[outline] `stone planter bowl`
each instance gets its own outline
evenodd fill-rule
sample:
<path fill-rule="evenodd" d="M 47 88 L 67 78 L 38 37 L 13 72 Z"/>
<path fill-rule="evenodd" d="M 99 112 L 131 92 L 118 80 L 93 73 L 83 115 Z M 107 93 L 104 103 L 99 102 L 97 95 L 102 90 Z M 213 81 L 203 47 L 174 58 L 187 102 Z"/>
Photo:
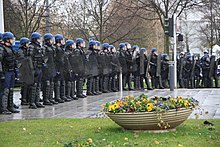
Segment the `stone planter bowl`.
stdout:
<path fill-rule="evenodd" d="M 162 113 L 161 120 L 170 125 L 170 127 L 166 129 L 161 129 L 158 125 L 159 122 L 158 117 L 158 113 L 154 112 L 149 112 L 129 113 L 114 113 L 106 112 L 106 115 L 111 119 L 117 124 L 127 130 L 140 131 L 164 132 L 175 131 L 177 126 L 184 122 L 192 112 L 194 110 L 191 108 L 182 108 L 179 110 L 174 110 L 176 109 L 170 110 L 166 111 L 168 112 Z"/>

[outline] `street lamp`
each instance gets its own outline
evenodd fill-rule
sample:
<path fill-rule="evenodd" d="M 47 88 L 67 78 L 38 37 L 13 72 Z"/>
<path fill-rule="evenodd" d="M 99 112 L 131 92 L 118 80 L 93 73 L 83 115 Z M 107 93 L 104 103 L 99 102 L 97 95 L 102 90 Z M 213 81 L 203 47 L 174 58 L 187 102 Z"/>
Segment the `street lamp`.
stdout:
<path fill-rule="evenodd" d="M 4 31 L 4 17 L 3 4 L 3 0 L 0 0 L 0 32 L 3 33 Z"/>

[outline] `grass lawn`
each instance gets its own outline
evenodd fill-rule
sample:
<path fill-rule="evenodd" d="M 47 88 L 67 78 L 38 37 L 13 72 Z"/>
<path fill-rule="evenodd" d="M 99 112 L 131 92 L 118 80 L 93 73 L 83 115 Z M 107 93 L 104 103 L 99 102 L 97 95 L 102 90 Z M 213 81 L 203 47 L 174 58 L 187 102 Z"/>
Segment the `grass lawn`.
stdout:
<path fill-rule="evenodd" d="M 122 130 L 121 128 L 109 119 L 45 119 L 27 120 L 23 120 L 4 122 L 0 122 L 0 147 L 8 147 L 12 146 L 21 147 L 30 147 L 49 146 L 47 147 L 56 146 L 77 146 L 77 144 L 85 144 L 89 141 L 91 146 L 95 145 L 100 147 L 109 146 L 107 147 L 114 146 L 118 147 L 125 146 L 138 146 L 142 147 L 153 146 L 182 147 L 180 146 L 201 147 L 214 147 L 220 146 L 220 120 L 207 120 L 213 123 L 215 128 L 213 130 L 207 129 L 210 127 L 203 125 L 204 120 L 196 120 L 190 119 L 188 120 L 178 127 L 176 132 L 153 134 L 155 133 L 139 132 L 136 133 Z"/>

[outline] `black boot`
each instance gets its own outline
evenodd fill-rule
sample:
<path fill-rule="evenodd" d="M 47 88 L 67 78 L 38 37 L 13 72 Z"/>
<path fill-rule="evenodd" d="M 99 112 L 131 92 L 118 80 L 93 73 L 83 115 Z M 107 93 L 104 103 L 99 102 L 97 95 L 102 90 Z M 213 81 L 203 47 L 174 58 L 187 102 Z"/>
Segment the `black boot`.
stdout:
<path fill-rule="evenodd" d="M 127 91 L 128 89 L 126 87 L 127 75 L 125 73 L 122 77 L 122 82 L 123 86 L 122 86 L 124 91 Z"/>
<path fill-rule="evenodd" d="M 8 110 L 13 113 L 19 113 L 20 111 L 14 108 L 13 97 L 13 88 L 10 88 L 9 90 L 8 103 Z"/>
<path fill-rule="evenodd" d="M 75 95 L 75 82 L 71 82 L 71 98 L 74 100 L 78 100 L 78 99 Z"/>
<path fill-rule="evenodd" d="M 54 82 L 51 82 L 50 85 L 50 90 L 49 101 L 53 104 L 57 104 L 59 103 L 55 101 L 53 97 L 54 86 Z"/>
<path fill-rule="evenodd" d="M 158 77 L 159 87 L 160 89 L 164 89 L 162 82 L 162 81 L 161 77 Z"/>
<path fill-rule="evenodd" d="M 108 93 L 109 92 L 108 89 L 108 76 L 104 76 L 103 83 L 103 93 Z"/>
<path fill-rule="evenodd" d="M 8 101 L 9 89 L 4 89 L 2 97 L 0 97 L 1 102 L 0 100 L 1 105 L 0 110 L 1 108 L 0 113 L 1 114 L 7 114 L 7 115 L 12 113 L 7 109 L 8 103 Z"/>
<path fill-rule="evenodd" d="M 103 76 L 101 76 L 98 81 L 99 86 L 99 90 L 102 94 L 103 92 L 103 88 L 104 90 L 103 85 Z"/>
<path fill-rule="evenodd" d="M 45 83 L 44 81 L 43 95 L 43 104 L 46 105 L 50 105 L 48 106 L 54 105 L 49 101 L 50 95 L 50 81 L 46 81 Z"/>
<path fill-rule="evenodd" d="M 145 82 L 147 86 L 147 90 L 152 90 L 154 89 L 150 87 L 150 83 L 148 78 L 146 76 L 145 81 Z"/>
<path fill-rule="evenodd" d="M 93 96 L 94 94 L 92 92 L 92 87 L 93 81 L 91 77 L 87 79 L 87 94 L 86 92 L 87 96 Z"/>
<path fill-rule="evenodd" d="M 29 102 L 29 108 L 32 109 L 37 109 L 37 107 L 35 103 L 36 95 L 36 90 L 37 84 L 36 83 L 30 87 L 30 90 L 29 97 L 30 95 L 29 99 L 30 97 Z"/>
<path fill-rule="evenodd" d="M 141 75 L 140 80 L 140 86 L 141 90 L 142 90 L 146 89 L 144 87 L 144 80 L 143 82 L 144 79 Z"/>
<path fill-rule="evenodd" d="M 29 104 L 28 101 L 28 89 L 27 85 L 23 85 L 25 86 L 22 86 L 21 91 L 21 105 L 28 105 Z"/>
<path fill-rule="evenodd" d="M 137 76 L 136 79 L 137 90 L 141 90 L 140 83 L 140 76 Z"/>
<path fill-rule="evenodd" d="M 128 90 L 132 91 L 133 90 L 131 82 L 132 82 L 130 74 L 129 74 L 127 78 L 128 86 Z"/>
<path fill-rule="evenodd" d="M 85 98 L 86 97 L 83 93 L 83 79 L 78 79 L 78 81 L 76 83 L 77 97 L 80 98 Z"/>
<path fill-rule="evenodd" d="M 95 80 L 97 79 L 93 78 L 92 87 L 92 92 L 94 95 L 98 95 L 100 94 L 95 91 L 97 91 L 96 88 L 96 81 Z"/>
<path fill-rule="evenodd" d="M 99 86 L 99 77 L 96 77 L 95 80 L 95 89 L 96 93 L 101 94 L 102 93 Z"/>
<path fill-rule="evenodd" d="M 41 83 L 39 83 L 36 88 L 36 95 L 35 100 L 35 104 L 37 107 L 38 108 L 45 108 L 45 106 L 40 103 L 40 95 L 41 87 Z"/>
<path fill-rule="evenodd" d="M 109 92 L 110 92 L 114 91 L 112 89 L 112 78 L 114 77 L 110 76 L 108 80 L 108 87 L 107 88 Z"/>
<path fill-rule="evenodd" d="M 134 80 L 134 89 L 135 91 L 138 90 L 137 85 L 138 87 L 137 82 L 137 77 L 135 75 Z"/>
<path fill-rule="evenodd" d="M 152 84 L 152 88 L 155 89 L 156 87 L 156 81 L 155 77 L 152 77 L 151 80 Z"/>
<path fill-rule="evenodd" d="M 68 102 L 72 100 L 71 95 L 71 81 L 68 81 L 66 87 L 66 99 Z"/>
<path fill-rule="evenodd" d="M 115 76 L 112 76 L 111 83 L 111 88 L 113 92 L 117 92 L 116 81 Z"/>
<path fill-rule="evenodd" d="M 60 94 L 60 98 L 66 102 L 70 102 L 72 100 L 68 98 L 66 96 L 66 87 L 68 90 L 68 84 L 66 85 L 65 81 L 61 81 Z M 69 85 L 70 85 L 70 84 L 69 83 Z"/>
<path fill-rule="evenodd" d="M 55 101 L 59 103 L 64 103 L 64 99 L 63 101 L 60 97 L 60 81 L 56 81 L 55 84 L 54 92 L 55 94 Z"/>

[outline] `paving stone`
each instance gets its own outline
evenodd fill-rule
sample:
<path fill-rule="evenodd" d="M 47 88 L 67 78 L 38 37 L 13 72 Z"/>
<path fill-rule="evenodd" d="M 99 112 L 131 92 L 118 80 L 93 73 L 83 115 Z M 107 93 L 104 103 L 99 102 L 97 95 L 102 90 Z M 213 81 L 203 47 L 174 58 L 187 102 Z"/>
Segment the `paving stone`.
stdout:
<path fill-rule="evenodd" d="M 121 97 L 128 95 L 132 95 L 137 96 L 143 93 L 143 91 L 124 91 L 122 96 L 121 92 L 110 93 L 106 93 L 101 95 L 95 96 L 91 96 L 86 98 L 63 103 L 57 105 L 49 106 L 44 107 L 46 108 L 34 109 L 28 109 L 28 106 L 20 106 L 19 110 L 22 112 L 10 115 L 0 115 L 0 121 L 18 120 L 22 120 L 38 118 L 87 118 L 89 117 L 94 118 L 107 117 L 101 110 L 101 105 L 109 101 L 112 101 Z M 144 91 L 147 95 L 151 97 L 156 95 L 161 96 L 175 96 L 192 97 L 200 101 L 200 107 L 191 114 L 189 118 L 195 118 L 195 114 L 199 114 L 199 119 L 220 119 L 220 89 L 178 89 L 174 91 L 170 91 L 169 89 L 158 89 L 154 90 L 149 90 Z M 18 105 L 20 105 L 20 92 L 14 92 L 14 102 Z"/>

